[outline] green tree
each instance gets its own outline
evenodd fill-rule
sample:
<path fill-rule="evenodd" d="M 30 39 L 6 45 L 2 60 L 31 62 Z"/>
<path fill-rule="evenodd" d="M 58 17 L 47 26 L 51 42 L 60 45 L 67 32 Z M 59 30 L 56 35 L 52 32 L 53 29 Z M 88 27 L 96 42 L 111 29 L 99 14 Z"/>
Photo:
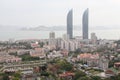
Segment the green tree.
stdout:
<path fill-rule="evenodd" d="M 97 76 L 91 76 L 92 80 L 102 80 L 101 77 Z"/>
<path fill-rule="evenodd" d="M 61 70 L 70 71 L 73 69 L 73 68 L 72 64 L 71 64 L 65 60 L 60 60 L 56 63 L 59 65 Z"/>
<path fill-rule="evenodd" d="M 19 73 L 15 73 L 13 76 L 17 79 L 18 77 L 18 80 L 21 76 L 21 74 Z"/>
<path fill-rule="evenodd" d="M 5 74 L 3 76 L 3 80 L 9 80 L 9 75 Z"/>
<path fill-rule="evenodd" d="M 81 77 L 78 79 L 76 80 L 93 80 L 89 77 L 83 76 L 85 77 Z"/>
<path fill-rule="evenodd" d="M 26 54 L 18 56 L 22 58 L 22 61 L 33 61 L 41 59 L 38 57 L 33 57 L 28 54 Z"/>
<path fill-rule="evenodd" d="M 85 73 L 81 71 L 77 71 L 75 74 L 74 80 L 76 80 L 80 78 L 81 77 L 85 77 L 87 75 Z"/>
<path fill-rule="evenodd" d="M 40 42 L 39 44 L 41 48 L 42 47 L 44 46 L 44 42 Z"/>
<path fill-rule="evenodd" d="M 20 78 L 16 77 L 11 80 L 20 80 Z"/>

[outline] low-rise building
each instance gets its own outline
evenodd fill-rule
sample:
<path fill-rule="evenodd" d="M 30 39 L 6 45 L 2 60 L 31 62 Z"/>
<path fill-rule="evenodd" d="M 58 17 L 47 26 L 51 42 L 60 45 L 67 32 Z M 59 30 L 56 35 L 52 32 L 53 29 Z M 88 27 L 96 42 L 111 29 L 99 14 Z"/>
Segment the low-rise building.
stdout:
<path fill-rule="evenodd" d="M 88 53 L 83 53 L 85 54 L 81 54 L 76 57 L 79 59 L 79 60 L 84 62 L 85 64 L 86 62 L 89 67 L 98 67 L 100 69 L 106 71 L 104 70 L 108 69 L 108 62 L 109 62 L 104 56 L 100 56 L 98 53 L 94 54 Z"/>
<path fill-rule="evenodd" d="M 44 48 L 35 48 L 35 49 L 30 51 L 30 56 L 35 57 L 43 58 L 46 57 L 46 56 L 44 52 Z"/>
<path fill-rule="evenodd" d="M 106 78 L 107 77 L 115 76 L 115 72 L 112 70 L 109 69 L 105 71 Z"/>
<path fill-rule="evenodd" d="M 54 52 L 50 52 L 47 56 L 49 58 L 55 58 L 62 57 L 63 56 L 60 51 L 52 51 Z"/>
<path fill-rule="evenodd" d="M 1 52 L 0 55 L 1 55 L 0 58 L 0 63 L 7 62 L 20 62 L 22 59 L 18 57 L 11 55 L 9 55 L 9 54 L 5 52 Z"/>
<path fill-rule="evenodd" d="M 30 52 L 30 50 L 29 50 L 19 49 L 21 50 L 17 50 L 17 55 L 22 55 L 26 54 Z"/>
<path fill-rule="evenodd" d="M 114 68 L 116 68 L 120 69 L 120 62 L 116 62 L 115 64 L 114 62 Z"/>

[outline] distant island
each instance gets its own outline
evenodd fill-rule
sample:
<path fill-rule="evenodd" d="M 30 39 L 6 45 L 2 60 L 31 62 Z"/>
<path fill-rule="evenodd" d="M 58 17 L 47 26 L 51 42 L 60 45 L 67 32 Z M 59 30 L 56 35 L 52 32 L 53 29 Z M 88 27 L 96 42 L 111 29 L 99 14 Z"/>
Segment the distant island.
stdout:
<path fill-rule="evenodd" d="M 44 26 L 38 26 L 36 27 L 27 27 L 29 28 L 25 27 L 19 29 L 21 30 L 26 31 L 62 31 L 66 30 L 66 26 L 48 26 L 50 27 Z M 115 29 L 120 29 L 120 26 L 91 26 L 90 29 L 93 30 L 101 30 L 110 29 L 117 28 Z M 76 30 L 82 30 L 82 27 L 77 25 L 74 25 L 73 29 Z"/>
<path fill-rule="evenodd" d="M 50 27 L 42 26 L 37 26 L 39 27 L 35 27 L 25 28 L 21 28 L 21 30 L 26 30 L 29 31 L 27 30 L 34 31 L 62 31 L 66 30 L 66 26 L 54 26 Z M 81 27 L 79 26 L 74 26 L 74 30 L 81 30 Z"/>
<path fill-rule="evenodd" d="M 0 25 L 0 31 L 7 31 L 5 30 L 9 31 L 14 30 L 27 31 L 65 31 L 66 30 L 66 26 L 63 25 L 59 26 L 61 25 L 55 26 L 43 26 L 41 25 L 36 27 L 34 26 L 32 27 L 28 26 L 24 26 L 10 25 Z M 90 26 L 90 29 L 93 30 L 109 30 L 116 29 L 120 29 L 120 26 L 118 25 L 112 25 L 110 26 Z M 74 25 L 73 29 L 77 31 L 81 31 L 82 29 L 82 25 Z"/>

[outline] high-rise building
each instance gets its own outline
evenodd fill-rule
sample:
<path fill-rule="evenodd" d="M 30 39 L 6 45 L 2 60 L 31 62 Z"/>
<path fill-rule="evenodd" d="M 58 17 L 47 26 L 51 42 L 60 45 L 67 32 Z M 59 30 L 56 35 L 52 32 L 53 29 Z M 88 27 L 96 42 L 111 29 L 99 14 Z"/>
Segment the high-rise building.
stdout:
<path fill-rule="evenodd" d="M 72 39 L 73 37 L 73 10 L 72 9 L 68 12 L 67 17 L 67 35 L 69 35 L 69 39 Z"/>
<path fill-rule="evenodd" d="M 91 33 L 91 40 L 97 40 L 97 37 L 95 33 Z"/>
<path fill-rule="evenodd" d="M 95 33 L 91 33 L 91 40 L 93 44 L 96 44 L 97 42 L 97 37 Z"/>
<path fill-rule="evenodd" d="M 49 35 L 49 45 L 55 45 L 55 33 L 54 32 L 50 32 Z"/>
<path fill-rule="evenodd" d="M 88 13 L 89 15 L 88 7 L 84 12 L 82 20 L 82 24 L 83 34 L 83 39 L 88 39 Z"/>
<path fill-rule="evenodd" d="M 50 40 L 51 39 L 55 39 L 55 33 L 54 32 L 50 32 L 49 35 Z"/>
<path fill-rule="evenodd" d="M 63 39 L 65 40 L 69 40 L 69 35 L 67 34 L 63 34 Z"/>
<path fill-rule="evenodd" d="M 63 40 L 65 39 L 61 40 L 61 49 L 66 49 L 68 51 L 74 51 L 79 48 L 81 48 L 79 46 L 79 44 L 80 46 L 79 41 L 73 40 Z"/>

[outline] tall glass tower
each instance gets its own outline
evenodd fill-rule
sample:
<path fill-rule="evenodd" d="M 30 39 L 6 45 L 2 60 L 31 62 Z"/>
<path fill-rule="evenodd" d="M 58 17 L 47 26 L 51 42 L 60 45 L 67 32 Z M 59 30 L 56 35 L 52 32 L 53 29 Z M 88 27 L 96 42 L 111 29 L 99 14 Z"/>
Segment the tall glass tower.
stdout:
<path fill-rule="evenodd" d="M 67 34 L 69 37 L 69 39 L 72 39 L 73 37 L 73 10 L 72 9 L 68 12 L 67 17 Z"/>
<path fill-rule="evenodd" d="M 88 7 L 84 12 L 82 19 L 82 27 L 83 31 L 82 29 L 83 33 L 83 39 L 88 39 L 88 16 L 89 12 Z"/>

